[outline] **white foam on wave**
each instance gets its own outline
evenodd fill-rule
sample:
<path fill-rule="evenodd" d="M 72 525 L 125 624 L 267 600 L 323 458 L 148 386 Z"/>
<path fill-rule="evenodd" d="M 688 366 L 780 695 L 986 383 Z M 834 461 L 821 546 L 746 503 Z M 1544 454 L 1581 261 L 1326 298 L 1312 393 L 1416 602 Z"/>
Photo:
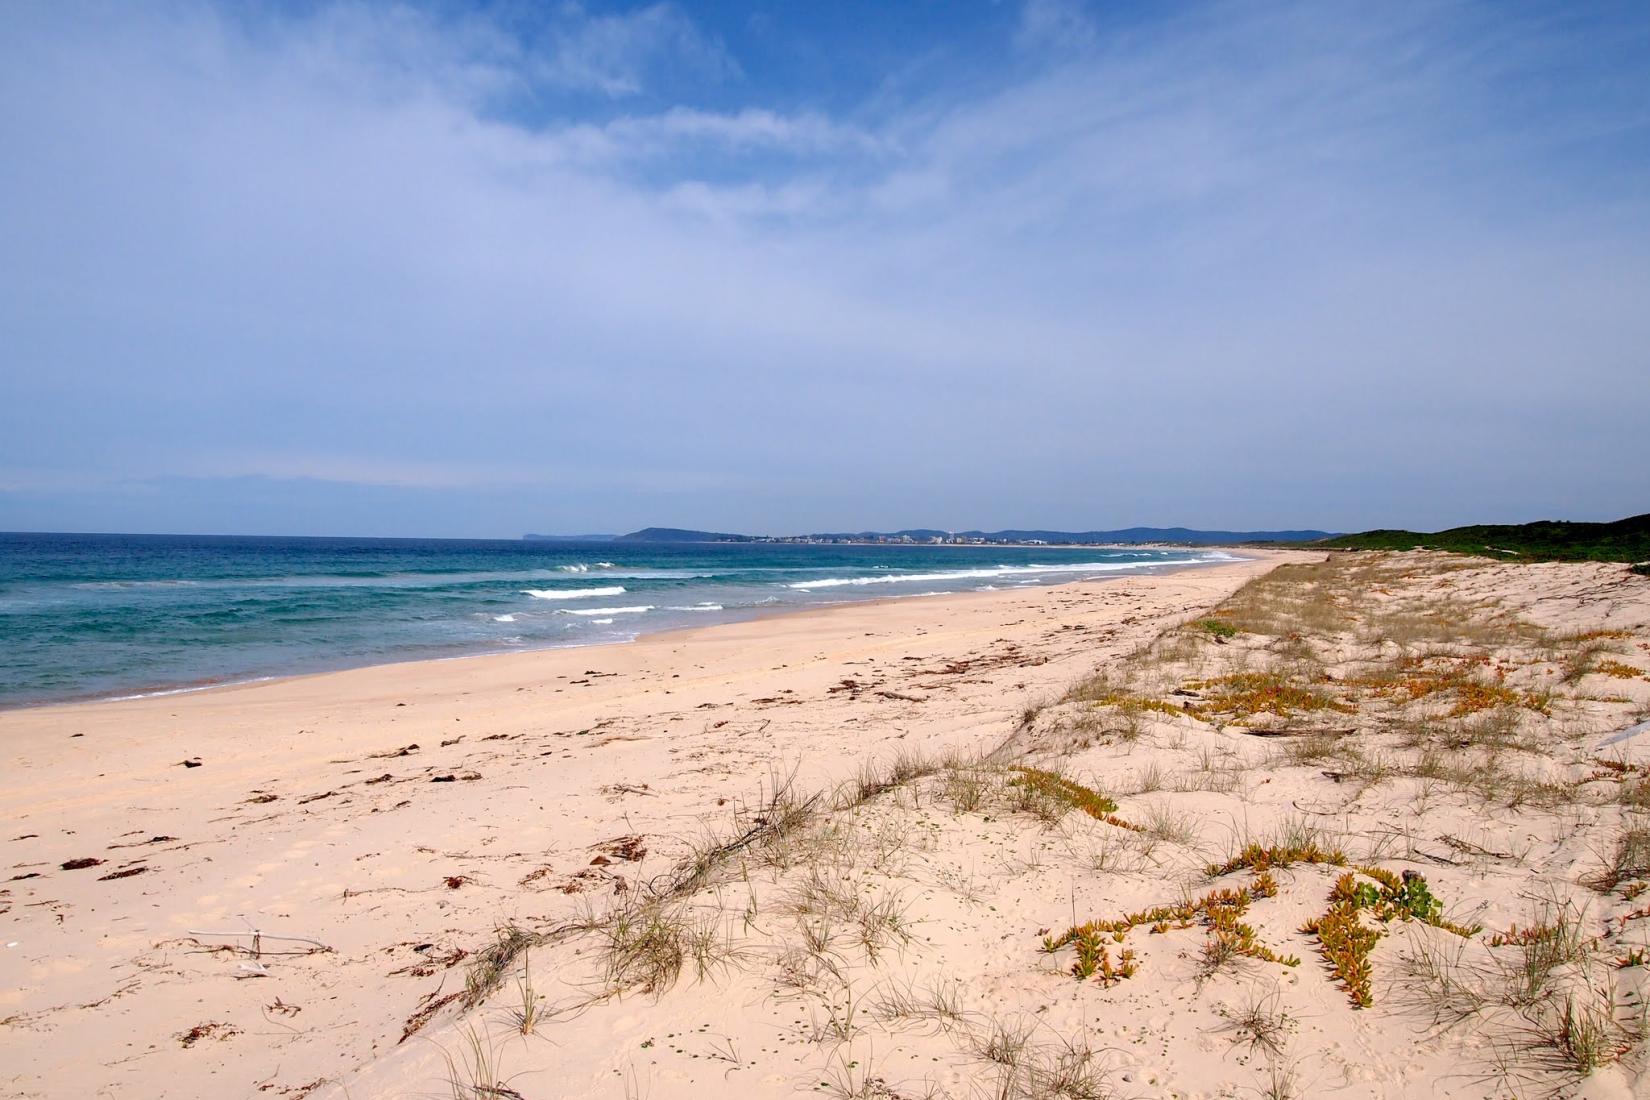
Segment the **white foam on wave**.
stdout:
<path fill-rule="evenodd" d="M 592 620 L 593 623 L 597 625 L 610 625 L 615 621 L 611 618 L 604 618 Z"/>
<path fill-rule="evenodd" d="M 704 602 L 697 605 L 689 606 L 667 606 L 664 610 L 682 612 L 711 612 L 724 610 L 723 605 L 715 603 Z"/>
<path fill-rule="evenodd" d="M 654 609 L 652 605 L 636 605 L 638 606 L 587 609 L 558 609 L 558 613 L 585 617 L 600 616 L 609 616 L 621 614 L 639 614 L 648 612 Z"/>
<path fill-rule="evenodd" d="M 516 621 L 515 615 L 511 614 L 493 615 L 493 621 L 501 623 L 511 623 Z"/>
<path fill-rule="evenodd" d="M 596 563 L 597 568 L 608 569 L 615 568 L 615 563 L 603 561 Z"/>
<path fill-rule="evenodd" d="M 1052 574 L 1075 573 L 1092 574 L 1164 566 L 1199 564 L 1211 560 L 1208 556 L 1182 559 L 1164 559 L 1130 562 L 1065 563 L 1033 565 L 1001 565 L 985 568 L 921 574 L 889 574 L 860 577 L 834 577 L 791 583 L 785 587 L 798 590 L 811 590 L 844 586 L 979 579 L 1010 579 Z"/>
<path fill-rule="evenodd" d="M 82 590 L 105 590 L 190 587 L 200 587 L 202 582 L 186 579 L 157 579 L 153 580 L 122 580 L 73 583 L 70 587 Z"/>
<path fill-rule="evenodd" d="M 274 588 L 280 589 L 343 588 L 416 589 L 457 587 L 496 581 L 520 583 L 538 579 L 555 579 L 562 575 L 557 569 L 535 569 L 451 572 L 433 571 L 402 571 L 387 573 L 319 573 L 278 576 L 231 577 L 190 579 L 83 582 L 68 586 L 81 590 L 163 588 L 249 589 Z"/>
<path fill-rule="evenodd" d="M 562 565 L 558 567 L 559 571 L 573 573 L 583 573 L 589 571 L 590 566 L 582 563 L 573 563 L 575 564 Z"/>
<path fill-rule="evenodd" d="M 217 682 L 111 696 L 95 701 L 116 702 L 180 695 L 231 687 L 236 687 L 273 681 L 280 677 L 273 675 L 264 675 L 250 678 Z"/>
<path fill-rule="evenodd" d="M 608 586 L 591 588 L 559 590 L 531 589 L 523 590 L 523 594 L 539 599 L 550 600 L 565 600 L 625 594 L 626 589 L 621 586 Z"/>

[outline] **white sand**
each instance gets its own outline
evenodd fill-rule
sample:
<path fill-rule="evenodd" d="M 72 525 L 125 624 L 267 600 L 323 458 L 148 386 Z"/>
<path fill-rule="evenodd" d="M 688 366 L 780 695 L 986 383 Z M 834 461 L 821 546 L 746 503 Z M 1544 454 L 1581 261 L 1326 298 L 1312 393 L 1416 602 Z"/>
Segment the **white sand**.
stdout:
<path fill-rule="evenodd" d="M 1625 819 L 1607 777 L 1574 805 L 1489 805 L 1403 777 L 1366 783 L 1279 761 L 1279 742 L 1189 718 L 1150 714 L 1137 741 L 1078 729 L 1082 705 L 1051 706 L 1022 730 L 1021 712 L 1221 600 L 1278 562 L 1313 556 L 1283 555 L 1163 576 L 836 608 L 643 640 L 630 646 L 391 666 L 176 696 L 0 713 L 10 876 L 0 900 L 9 946 L 0 955 L 0 1083 L 15 1096 L 452 1096 L 449 1078 L 476 1084 L 475 1047 L 521 1097 L 992 1096 L 1009 1074 L 1019 1095 L 1264 1096 L 1276 1073 L 1293 1077 L 1293 1096 L 1498 1096 L 1496 1016 L 1443 1029 L 1399 960 L 1442 929 L 1394 923 L 1375 948 L 1376 1006 L 1354 1010 L 1300 926 L 1321 911 L 1339 869 L 1298 864 L 1246 918 L 1294 967 L 1254 961 L 1203 974 L 1203 929 L 1129 932 L 1137 971 L 1111 988 L 1071 978 L 1072 952 L 1040 953 L 1043 933 L 1249 881 L 1246 871 L 1211 884 L 1201 870 L 1245 833 L 1305 820 L 1341 836 L 1355 859 L 1422 872 L 1456 919 L 1500 930 L 1527 920 L 1540 889 L 1577 899 L 1603 954 L 1640 939 L 1639 900 L 1583 887 Z M 408 1018 L 455 991 L 500 924 L 542 934 L 657 890 L 693 845 L 757 796 L 775 769 L 815 792 L 900 753 L 984 752 L 1013 738 L 1026 760 L 1054 763 L 1105 792 L 1130 792 L 1155 769 L 1164 789 L 1118 796 L 1131 822 L 1175 819 L 1190 835 L 1160 842 L 1074 813 L 1050 827 L 1005 805 L 1006 787 L 967 813 L 937 775 L 822 819 L 796 848 L 731 862 L 708 888 L 670 903 L 671 917 L 712 929 L 703 977 L 693 962 L 659 994 L 609 991 L 598 934 L 559 939 L 528 954 L 545 1018 L 527 1037 L 517 1027 L 519 960 L 499 991 L 468 1012 L 449 1002 L 403 1044 Z M 1554 630 L 1617 628 L 1619 659 L 1650 667 L 1650 585 L 1623 586 L 1619 566 L 1487 567 L 1399 583 L 1514 612 Z M 1584 676 L 1565 705 L 1567 750 L 1581 760 L 1650 707 L 1650 681 Z M 1576 1087 L 1537 1067 L 1527 1089 L 1604 1098 L 1634 1096 L 1641 1044 Z M 263 958 L 269 976 L 250 977 L 223 932 L 254 929 L 321 940 L 331 952 Z M 1286 1019 L 1279 1056 L 1242 1040 L 1232 1020 L 1262 1002 Z M 1650 761 L 1639 736 L 1610 747 L 1623 761 Z M 1532 664 L 1507 678 L 1522 692 L 1550 674 Z M 1631 1001 L 1645 968 L 1610 971 Z M 1103 1075 L 1106 1091 L 1083 1092 L 1085 1072 Z M 830 941 L 812 954 L 797 947 L 811 933 Z M 81 871 L 59 866 L 82 856 L 105 861 Z M 1520 768 L 1560 767 L 1522 752 Z"/>

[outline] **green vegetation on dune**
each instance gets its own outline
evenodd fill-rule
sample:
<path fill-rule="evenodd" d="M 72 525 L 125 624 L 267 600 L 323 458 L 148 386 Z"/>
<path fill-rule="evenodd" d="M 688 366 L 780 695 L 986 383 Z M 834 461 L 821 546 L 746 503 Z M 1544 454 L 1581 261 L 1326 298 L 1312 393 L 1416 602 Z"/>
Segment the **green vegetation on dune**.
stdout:
<path fill-rule="evenodd" d="M 1582 560 L 1637 562 L 1650 561 L 1650 513 L 1607 523 L 1543 521 L 1517 525 L 1476 525 L 1459 527 L 1431 534 L 1399 530 L 1378 530 L 1336 537 L 1312 544 L 1330 549 L 1385 550 L 1433 549 L 1510 560 L 1539 561 Z"/>

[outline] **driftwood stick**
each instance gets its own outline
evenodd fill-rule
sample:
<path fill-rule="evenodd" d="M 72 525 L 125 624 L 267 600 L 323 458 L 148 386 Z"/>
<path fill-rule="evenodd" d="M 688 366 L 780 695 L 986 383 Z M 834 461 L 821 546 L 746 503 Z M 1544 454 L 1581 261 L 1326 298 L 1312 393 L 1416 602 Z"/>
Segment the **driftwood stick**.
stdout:
<path fill-rule="evenodd" d="M 219 931 L 187 930 L 187 935 L 226 939 L 242 939 L 250 937 L 252 941 L 251 953 L 257 958 L 265 953 L 262 948 L 262 940 L 308 944 L 316 951 L 329 952 L 333 950 L 330 946 L 306 937 L 285 936 L 267 933 L 255 929 L 246 931 Z M 269 952 L 273 954 L 306 954 L 310 952 Z"/>

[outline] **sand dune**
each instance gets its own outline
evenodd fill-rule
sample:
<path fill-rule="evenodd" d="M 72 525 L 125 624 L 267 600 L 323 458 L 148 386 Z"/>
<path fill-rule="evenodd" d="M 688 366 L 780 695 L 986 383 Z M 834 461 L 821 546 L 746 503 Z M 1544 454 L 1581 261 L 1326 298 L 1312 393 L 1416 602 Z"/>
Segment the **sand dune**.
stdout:
<path fill-rule="evenodd" d="M 1348 559 L 1283 554 L 1175 575 L 839 608 L 644 640 L 636 645 L 378 668 L 162 698 L 0 713 L 8 770 L 1 1051 L 8 1091 L 21 1096 L 786 1096 L 1487 1096 L 1552 1092 L 1628 1097 L 1641 1066 L 1648 842 L 1639 826 L 1650 759 L 1634 729 L 1650 709 L 1650 594 L 1616 566 L 1485 566 L 1420 554 Z M 1335 929 L 1364 929 L 1373 946 L 1347 949 Z"/>

